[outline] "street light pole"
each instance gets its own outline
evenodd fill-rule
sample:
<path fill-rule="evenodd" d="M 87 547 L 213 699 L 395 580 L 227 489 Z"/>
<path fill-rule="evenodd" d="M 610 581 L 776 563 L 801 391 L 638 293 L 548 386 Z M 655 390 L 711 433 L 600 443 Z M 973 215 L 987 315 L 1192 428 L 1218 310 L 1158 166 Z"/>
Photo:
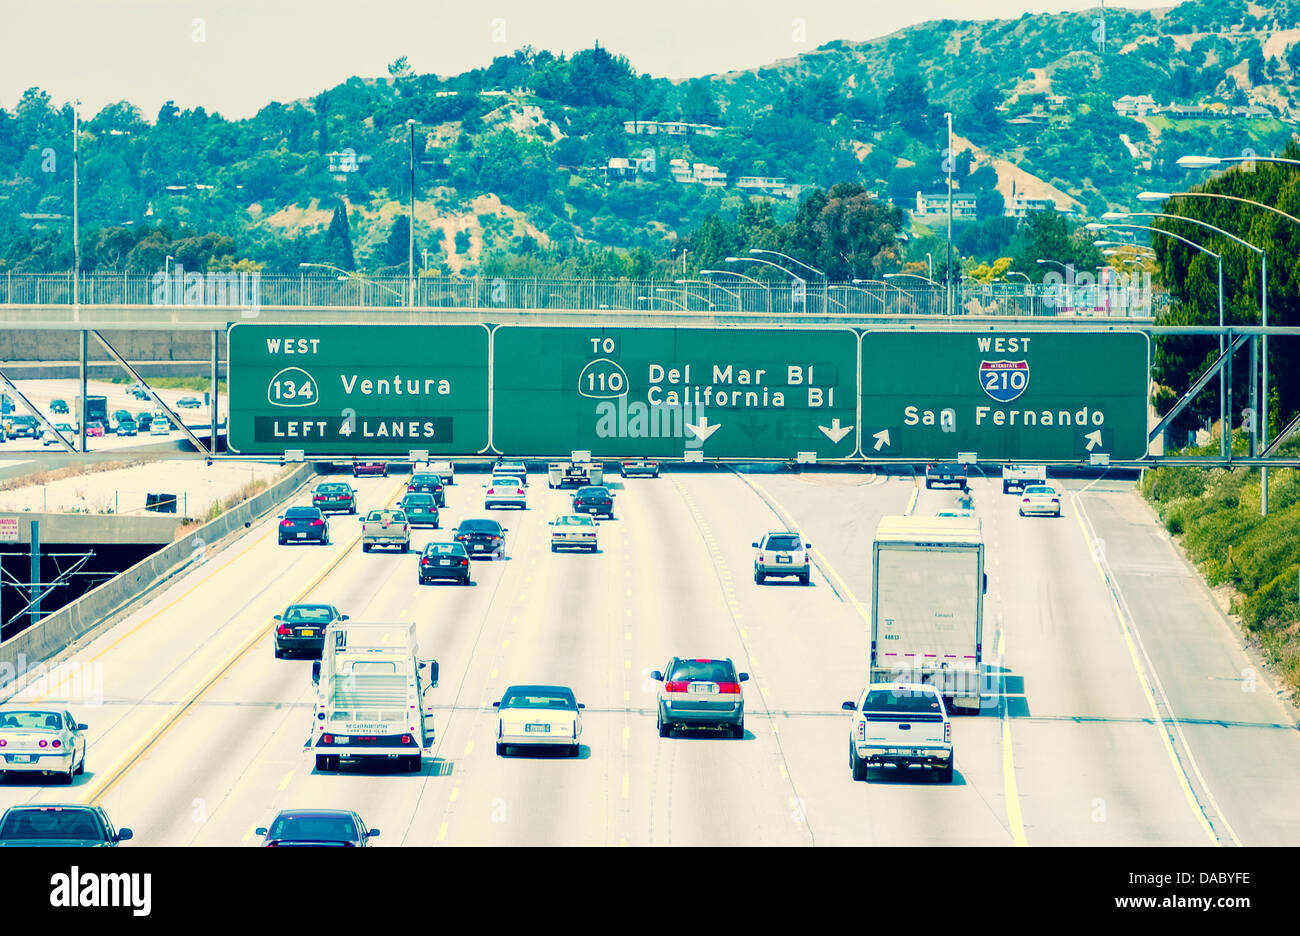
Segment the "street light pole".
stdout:
<path fill-rule="evenodd" d="M 408 249 L 408 306 L 414 308 L 414 238 L 415 216 L 415 167 L 416 163 L 415 146 L 415 131 L 416 121 L 412 118 L 406 121 L 409 133 L 409 177 L 410 191 L 409 214 Z"/>
<path fill-rule="evenodd" d="M 952 173 L 955 157 L 952 151 L 952 112 L 946 112 L 948 141 L 947 172 L 948 203 L 947 220 L 947 266 L 945 278 L 946 290 L 947 314 L 952 315 L 952 234 L 953 192 Z"/>

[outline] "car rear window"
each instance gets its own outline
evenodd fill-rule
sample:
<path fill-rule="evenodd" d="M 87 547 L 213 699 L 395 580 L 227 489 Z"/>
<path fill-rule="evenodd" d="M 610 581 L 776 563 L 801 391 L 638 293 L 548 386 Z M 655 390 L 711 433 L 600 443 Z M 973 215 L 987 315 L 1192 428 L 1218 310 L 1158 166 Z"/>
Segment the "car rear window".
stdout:
<path fill-rule="evenodd" d="M 357 841 L 357 827 L 349 817 L 294 817 L 278 817 L 270 831 L 270 838 L 283 841 Z"/>
<path fill-rule="evenodd" d="M 1025 487 L 1025 494 L 1056 494 L 1055 490 L 1051 486 L 1037 485 Z"/>
<path fill-rule="evenodd" d="M 669 676 L 670 681 L 682 681 L 735 682 L 736 678 L 734 667 L 730 662 L 723 661 L 679 660 Z"/>
<path fill-rule="evenodd" d="M 463 545 L 452 543 L 436 543 L 426 546 L 425 555 L 464 555 L 465 551 Z"/>
<path fill-rule="evenodd" d="M 577 705 L 575 697 L 570 693 L 542 690 L 523 690 L 521 691 L 508 691 L 500 704 L 500 709 L 513 708 L 543 708 L 576 711 Z"/>
<path fill-rule="evenodd" d="M 768 536 L 765 548 L 772 550 L 794 550 L 800 548 L 800 539 L 797 535 L 785 534 L 777 534 Z"/>
<path fill-rule="evenodd" d="M 404 497 L 402 503 L 408 508 L 413 506 L 420 507 L 428 507 L 434 505 L 435 501 L 432 495 L 420 493 L 409 494 Z"/>
<path fill-rule="evenodd" d="M 0 839 L 30 840 L 55 839 L 103 840 L 106 836 L 101 822 L 93 810 L 62 808 L 58 809 L 24 808 L 9 811 L 0 827 Z"/>
<path fill-rule="evenodd" d="M 594 521 L 588 515 L 569 515 L 560 517 L 555 521 L 555 525 L 560 526 L 594 526 Z"/>
<path fill-rule="evenodd" d="M 863 707 L 863 711 L 883 711 L 922 713 L 943 712 L 937 693 L 930 690 L 923 691 L 914 691 L 903 689 L 881 689 L 868 691 Z"/>
<path fill-rule="evenodd" d="M 606 487 L 600 486 L 588 487 L 585 491 L 579 493 L 580 495 L 589 498 L 604 498 L 609 496 L 609 491 Z"/>
<path fill-rule="evenodd" d="M 305 507 L 294 507 L 287 510 L 285 516 L 288 519 L 314 519 L 319 517 L 319 510 L 315 508 Z"/>
<path fill-rule="evenodd" d="M 316 623 L 330 622 L 333 618 L 333 613 L 331 608 L 327 606 L 298 606 L 289 608 L 283 616 L 284 621 L 298 621 Z"/>
<path fill-rule="evenodd" d="M 387 511 L 373 511 L 366 517 L 367 521 L 372 521 L 383 522 L 386 518 L 391 522 L 403 522 L 406 518 L 404 512 L 396 510 L 391 510 Z"/>
<path fill-rule="evenodd" d="M 511 486 L 520 487 L 522 483 L 518 477 L 510 475 L 500 475 L 492 477 L 492 486 L 500 486 L 504 487 Z"/>
<path fill-rule="evenodd" d="M 10 729 L 27 730 L 61 730 L 63 726 L 63 718 L 56 712 L 26 710 L 5 712 L 0 718 L 0 730 Z"/>
<path fill-rule="evenodd" d="M 458 529 L 462 532 L 482 532 L 499 533 L 501 529 L 498 522 L 491 520 L 464 520 L 460 525 Z"/>
<path fill-rule="evenodd" d="M 317 492 L 323 494 L 337 494 L 346 493 L 350 490 L 346 485 L 335 483 L 318 485 Z"/>
<path fill-rule="evenodd" d="M 437 486 L 442 484 L 440 476 L 432 474 L 417 474 L 412 477 L 412 484 L 423 485 L 425 484 Z"/>

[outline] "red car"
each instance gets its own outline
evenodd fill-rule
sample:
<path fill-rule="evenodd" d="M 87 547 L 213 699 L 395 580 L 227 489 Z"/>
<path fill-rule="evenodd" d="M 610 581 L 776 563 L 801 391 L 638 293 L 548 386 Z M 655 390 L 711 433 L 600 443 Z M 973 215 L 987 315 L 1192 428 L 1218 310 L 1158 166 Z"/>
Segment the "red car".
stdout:
<path fill-rule="evenodd" d="M 86 437 L 103 437 L 105 434 L 105 427 L 101 422 L 95 421 L 86 423 Z"/>
<path fill-rule="evenodd" d="M 387 477 L 387 463 L 378 461 L 356 461 L 353 466 L 354 477 L 359 477 L 363 475 L 377 475 L 381 477 Z"/>

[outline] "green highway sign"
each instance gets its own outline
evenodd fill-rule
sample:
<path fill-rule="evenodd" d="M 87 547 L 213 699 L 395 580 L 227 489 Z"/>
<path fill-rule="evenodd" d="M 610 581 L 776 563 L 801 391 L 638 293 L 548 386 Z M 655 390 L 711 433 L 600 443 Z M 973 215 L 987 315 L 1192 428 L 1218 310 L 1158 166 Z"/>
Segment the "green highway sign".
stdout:
<path fill-rule="evenodd" d="M 691 451 L 710 458 L 795 458 L 799 452 L 813 452 L 822 459 L 853 457 L 857 449 L 857 335 L 852 329 L 641 327 L 592 326 L 500 326 L 493 334 L 493 448 L 505 455 L 558 455 L 586 449 L 596 456 L 680 457 Z"/>
<path fill-rule="evenodd" d="M 308 454 L 404 455 L 414 448 L 434 454 L 474 454 L 488 447 L 489 329 L 481 325 L 281 325 L 265 323 L 234 323 L 228 330 L 229 404 L 229 448 L 241 454 L 277 454 L 298 449 Z"/>
<path fill-rule="evenodd" d="M 1147 454 L 1149 341 L 1146 333 L 1054 331 L 908 331 L 869 331 L 863 335 L 861 353 L 862 419 L 861 450 L 866 458 L 954 459 L 958 453 L 976 453 L 980 460 L 1085 460 L 1100 453 L 1115 459 L 1137 459 Z"/>

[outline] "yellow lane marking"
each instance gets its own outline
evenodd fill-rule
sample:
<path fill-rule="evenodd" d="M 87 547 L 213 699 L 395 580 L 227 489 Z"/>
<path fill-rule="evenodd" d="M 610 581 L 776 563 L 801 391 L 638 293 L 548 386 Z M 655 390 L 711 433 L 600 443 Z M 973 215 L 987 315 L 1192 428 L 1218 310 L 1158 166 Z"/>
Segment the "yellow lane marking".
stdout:
<path fill-rule="evenodd" d="M 244 842 L 251 840 L 256 833 L 256 826 L 250 826 L 248 830 L 242 838 Z"/>
<path fill-rule="evenodd" d="M 449 796 L 449 802 L 453 803 L 457 800 L 459 793 L 459 786 L 453 788 Z"/>
<path fill-rule="evenodd" d="M 495 680 L 498 676 L 498 668 L 494 667 L 493 668 L 490 673 L 490 678 Z"/>
<path fill-rule="evenodd" d="M 622 734 L 623 748 L 625 752 L 629 750 L 630 732 L 630 727 L 624 726 Z"/>
<path fill-rule="evenodd" d="M 509 638 L 502 641 L 502 649 L 508 649 L 510 644 Z"/>
<path fill-rule="evenodd" d="M 103 776 L 103 780 L 96 786 L 87 788 L 81 799 L 85 805 L 98 805 L 111 790 L 135 765 L 151 747 L 164 737 L 181 720 L 182 716 L 201 700 L 249 651 L 268 635 L 272 626 L 267 623 L 262 625 L 230 656 L 198 683 L 196 688 L 189 698 L 175 705 L 145 736 L 143 741 Z M 298 603 L 311 592 L 352 553 L 352 549 L 363 537 L 359 531 L 348 543 L 288 604 Z M 397 499 L 395 493 L 387 500 L 390 505 Z"/>
<path fill-rule="evenodd" d="M 1018 790 L 1016 780 L 1009 719 L 1004 718 L 1002 735 L 1004 784 L 1008 820 L 1016 846 L 1028 846 L 1025 834 L 1021 809 L 1018 798 Z"/>
<path fill-rule="evenodd" d="M 464 753 L 464 756 L 468 757 L 472 752 L 474 748 L 474 742 L 472 739 L 467 742 Z"/>
<path fill-rule="evenodd" d="M 290 783 L 295 771 L 291 769 L 285 776 L 278 787 L 278 791 L 284 791 Z"/>
<path fill-rule="evenodd" d="M 625 771 L 622 778 L 621 790 L 622 798 L 627 799 L 629 796 L 629 774 Z"/>
<path fill-rule="evenodd" d="M 445 820 L 440 826 L 436 841 L 442 842 L 445 838 L 448 827 L 448 824 Z"/>
<path fill-rule="evenodd" d="M 1209 823 L 1190 785 L 1190 781 L 1171 742 L 1166 721 L 1160 712 L 1138 656 L 1128 624 L 1111 587 L 1107 575 L 1098 558 L 1082 516 L 1082 507 L 1076 495 L 1072 501 L 1075 508 L 1072 512 L 1084 538 L 1086 547 L 1109 595 L 1127 647 L 1138 680 L 1149 707 L 1159 726 L 1159 735 L 1187 802 L 1198 822 L 1212 843 L 1218 848 L 1222 845 Z"/>

